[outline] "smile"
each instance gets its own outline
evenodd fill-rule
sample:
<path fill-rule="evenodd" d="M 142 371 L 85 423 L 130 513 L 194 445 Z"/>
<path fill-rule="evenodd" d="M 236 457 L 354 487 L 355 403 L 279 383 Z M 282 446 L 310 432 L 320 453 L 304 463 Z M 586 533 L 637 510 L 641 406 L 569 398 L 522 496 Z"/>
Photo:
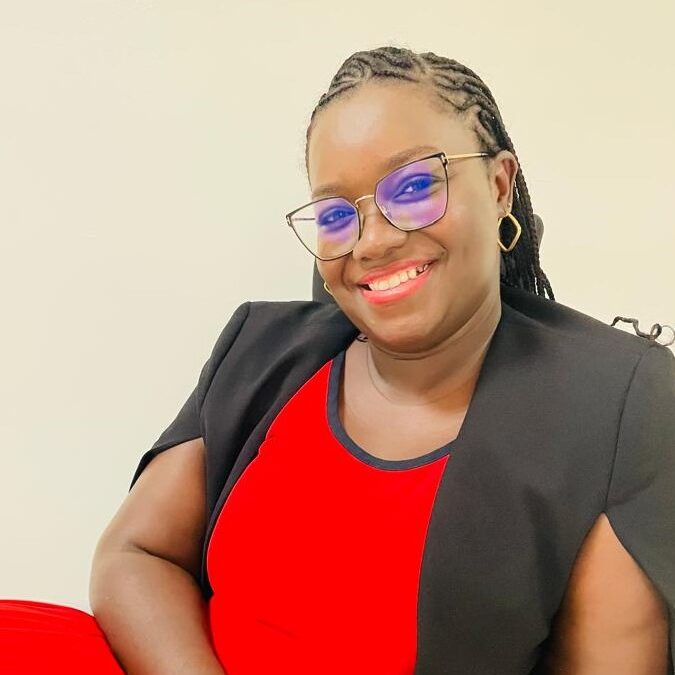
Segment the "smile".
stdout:
<path fill-rule="evenodd" d="M 423 286 L 430 275 L 433 263 L 428 263 L 423 267 L 421 272 L 418 271 L 415 276 L 404 281 L 399 280 L 398 284 L 387 287 L 388 283 L 382 282 L 376 282 L 375 286 L 380 285 L 380 289 L 371 289 L 368 287 L 359 286 L 359 291 L 367 302 L 374 304 L 380 304 L 393 302 L 409 296 Z"/>

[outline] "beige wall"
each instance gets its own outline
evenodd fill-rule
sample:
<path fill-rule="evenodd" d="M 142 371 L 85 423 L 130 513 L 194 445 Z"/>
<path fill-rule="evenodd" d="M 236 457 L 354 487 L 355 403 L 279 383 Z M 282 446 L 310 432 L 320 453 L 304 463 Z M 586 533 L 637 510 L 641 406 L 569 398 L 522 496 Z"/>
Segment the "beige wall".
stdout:
<path fill-rule="evenodd" d="M 559 300 L 609 323 L 616 314 L 638 317 L 645 331 L 655 322 L 675 324 L 672 270 L 675 133 L 672 121 L 675 6 L 671 0 L 646 0 L 640 3 L 521 0 L 508 2 L 276 1 L 0 0 L 0 292 L 2 296 L 0 407 L 0 597 L 39 599 L 86 608 L 90 558 L 98 536 L 125 495 L 138 459 L 174 417 L 229 314 L 245 299 L 309 299 L 312 262 L 285 226 L 284 213 L 308 197 L 302 166 L 303 136 L 310 112 L 341 62 L 354 51 L 390 44 L 454 57 L 476 70 L 493 90 L 518 153 L 537 212 L 546 224 L 541 260 Z"/>

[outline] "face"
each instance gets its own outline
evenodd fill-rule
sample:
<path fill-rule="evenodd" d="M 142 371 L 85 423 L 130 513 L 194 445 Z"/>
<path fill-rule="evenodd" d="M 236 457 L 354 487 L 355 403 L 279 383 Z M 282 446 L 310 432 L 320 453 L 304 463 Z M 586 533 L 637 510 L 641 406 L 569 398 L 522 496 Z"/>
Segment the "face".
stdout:
<path fill-rule="evenodd" d="M 317 260 L 317 266 L 343 312 L 373 342 L 391 350 L 410 351 L 429 349 L 460 329 L 490 293 L 499 293 L 500 250 L 497 243 L 499 219 L 508 211 L 518 164 L 512 154 L 504 150 L 494 158 L 471 158 L 448 162 L 448 207 L 442 219 L 420 230 L 400 231 L 386 220 L 371 197 L 358 202 L 363 218 L 363 232 L 352 253 L 331 261 Z M 393 155 L 417 146 L 429 146 L 400 161 L 398 166 L 441 150 L 450 155 L 483 151 L 469 121 L 439 110 L 430 102 L 433 93 L 417 84 L 367 83 L 345 99 L 337 99 L 316 115 L 308 146 L 308 175 L 313 194 L 327 184 L 337 185 L 333 196 L 343 196 L 353 202 L 361 196 L 374 194 L 376 181 L 397 167 L 386 165 Z M 428 261 L 432 264 L 418 278 L 403 283 L 390 295 L 368 292 L 359 285 L 365 275 L 376 274 L 391 265 L 414 266 Z"/>

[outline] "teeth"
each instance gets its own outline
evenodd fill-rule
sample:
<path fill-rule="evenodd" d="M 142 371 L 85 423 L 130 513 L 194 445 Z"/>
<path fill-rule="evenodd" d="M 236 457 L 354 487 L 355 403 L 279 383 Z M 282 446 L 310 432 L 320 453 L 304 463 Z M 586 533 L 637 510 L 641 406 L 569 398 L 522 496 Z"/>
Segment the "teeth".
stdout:
<path fill-rule="evenodd" d="M 397 287 L 399 285 L 415 278 L 429 267 L 429 263 L 425 264 L 425 265 L 401 271 L 392 275 L 386 279 L 381 279 L 375 282 L 368 284 L 368 289 L 382 291 Z"/>

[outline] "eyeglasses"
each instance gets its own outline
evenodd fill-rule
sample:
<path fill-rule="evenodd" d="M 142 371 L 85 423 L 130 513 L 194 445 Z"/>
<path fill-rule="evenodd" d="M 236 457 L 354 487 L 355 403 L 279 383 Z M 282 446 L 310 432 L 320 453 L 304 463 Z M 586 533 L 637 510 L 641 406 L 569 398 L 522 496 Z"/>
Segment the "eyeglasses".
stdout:
<path fill-rule="evenodd" d="M 286 215 L 287 222 L 304 247 L 318 259 L 326 261 L 345 256 L 353 250 L 363 231 L 363 217 L 357 206 L 360 201 L 372 197 L 383 216 L 395 227 L 404 231 L 418 230 L 436 222 L 446 214 L 448 200 L 448 185 L 447 164 L 452 160 L 491 156 L 486 152 L 446 155 L 443 151 L 407 163 L 386 175 L 376 183 L 374 194 L 362 196 L 352 202 L 343 197 L 328 197 L 313 201 L 298 208 Z"/>

